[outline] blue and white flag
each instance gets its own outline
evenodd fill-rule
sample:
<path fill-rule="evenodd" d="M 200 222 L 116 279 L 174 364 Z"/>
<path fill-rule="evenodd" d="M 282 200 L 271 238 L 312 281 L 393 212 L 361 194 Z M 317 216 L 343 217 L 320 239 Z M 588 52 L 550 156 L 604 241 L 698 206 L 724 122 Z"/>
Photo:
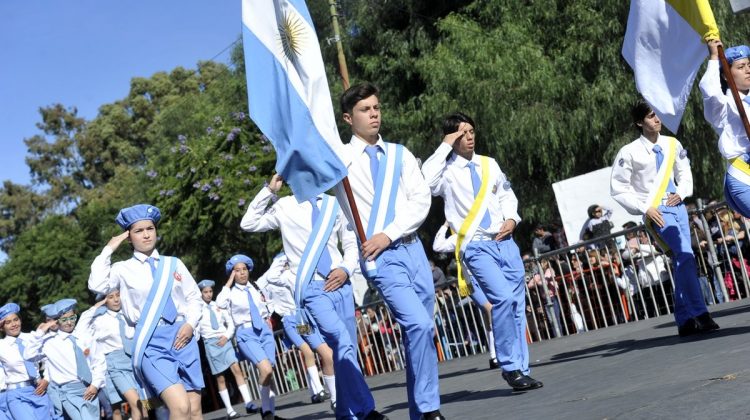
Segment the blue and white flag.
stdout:
<path fill-rule="evenodd" d="M 261 131 L 271 142 L 277 153 L 276 170 L 290 187 L 299 202 L 306 201 L 331 188 L 347 175 L 347 162 L 336 125 L 333 107 L 318 40 L 311 17 L 303 0 L 242 0 L 243 37 L 250 116 Z"/>

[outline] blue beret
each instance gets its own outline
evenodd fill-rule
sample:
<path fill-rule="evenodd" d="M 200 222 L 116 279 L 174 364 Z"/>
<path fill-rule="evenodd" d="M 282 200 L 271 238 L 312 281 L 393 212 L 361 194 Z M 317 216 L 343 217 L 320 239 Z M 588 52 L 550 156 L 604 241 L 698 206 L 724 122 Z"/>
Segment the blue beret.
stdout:
<path fill-rule="evenodd" d="M 160 210 L 154 206 L 146 204 L 140 204 L 120 210 L 115 220 L 118 225 L 123 229 L 126 230 L 133 224 L 138 221 L 145 220 L 151 220 L 154 224 L 158 223 L 161 217 Z"/>
<path fill-rule="evenodd" d="M 201 281 L 196 285 L 201 289 L 201 290 L 207 287 L 214 287 L 215 283 L 213 280 L 205 279 Z"/>
<path fill-rule="evenodd" d="M 56 302 L 55 303 L 55 311 L 58 317 L 59 317 L 68 312 L 74 309 L 77 303 L 76 299 L 72 299 L 62 299 Z"/>
<path fill-rule="evenodd" d="M 0 320 L 4 320 L 8 315 L 15 314 L 20 312 L 20 306 L 15 303 L 10 302 L 4 305 L 5 306 L 0 307 Z"/>
<path fill-rule="evenodd" d="M 735 61 L 745 58 L 750 58 L 750 48 L 745 45 L 740 45 L 738 46 L 730 47 L 725 50 L 725 55 L 730 66 Z"/>
<path fill-rule="evenodd" d="M 254 266 L 253 262 L 251 258 L 245 255 L 238 254 L 231 257 L 226 263 L 226 274 L 229 274 L 237 263 L 244 263 L 247 267 L 248 271 L 252 271 Z"/>
<path fill-rule="evenodd" d="M 43 314 L 48 318 L 56 319 L 59 317 L 58 316 L 55 309 L 56 309 L 54 304 L 48 304 L 46 305 L 45 305 L 40 308 Z"/>

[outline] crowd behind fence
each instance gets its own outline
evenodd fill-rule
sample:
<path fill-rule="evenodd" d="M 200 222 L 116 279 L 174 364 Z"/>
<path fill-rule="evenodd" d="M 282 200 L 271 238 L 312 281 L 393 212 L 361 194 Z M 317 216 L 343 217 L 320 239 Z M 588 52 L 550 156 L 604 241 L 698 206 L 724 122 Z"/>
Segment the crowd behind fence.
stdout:
<path fill-rule="evenodd" d="M 627 229 L 539 255 L 524 254 L 526 291 L 527 341 L 534 342 L 672 314 L 674 309 L 674 275 L 671 265 L 672 255 L 662 250 L 642 223 Z M 750 256 L 750 222 L 720 202 L 704 206 L 699 199 L 697 205 L 689 208 L 691 242 L 696 258 L 700 286 L 707 305 L 747 298 L 750 291 L 749 268 L 746 256 Z M 461 298 L 457 291 L 455 277 L 448 274 L 449 282 L 436 285 L 435 319 L 435 340 L 439 361 L 471 356 L 487 352 L 491 318 L 486 308 L 480 307 L 469 298 Z M 358 357 L 362 371 L 367 377 L 403 369 L 405 362 L 404 350 L 400 328 L 383 302 L 379 301 L 356 309 L 357 345 Z M 284 345 L 283 332 L 276 331 L 277 363 L 274 369 L 274 378 L 278 395 L 308 387 L 300 351 Z M 259 398 L 258 376 L 254 366 L 242 362 L 253 396 Z"/>

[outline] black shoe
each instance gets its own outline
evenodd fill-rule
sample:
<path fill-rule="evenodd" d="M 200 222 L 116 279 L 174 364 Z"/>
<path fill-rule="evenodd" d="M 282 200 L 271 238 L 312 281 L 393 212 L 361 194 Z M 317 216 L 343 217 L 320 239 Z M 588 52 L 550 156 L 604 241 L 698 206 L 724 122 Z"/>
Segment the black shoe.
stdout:
<path fill-rule="evenodd" d="M 491 370 L 498 369 L 499 367 L 499 363 L 496 358 L 494 358 L 489 360 L 489 367 Z"/>
<path fill-rule="evenodd" d="M 531 378 L 525 375 L 519 370 L 515 370 L 509 372 L 503 371 L 502 376 L 506 381 L 513 389 L 515 391 L 524 391 L 539 388 L 544 385 L 542 383 Z"/>
<path fill-rule="evenodd" d="M 250 402 L 245 405 L 247 415 L 248 414 L 252 414 L 257 413 L 260 411 L 260 407 L 259 407 L 252 402 Z"/>
<path fill-rule="evenodd" d="M 441 414 L 439 410 L 434 410 L 436 411 L 426 412 L 428 413 L 423 413 L 421 419 L 424 420 L 446 420 L 446 418 Z"/>
<path fill-rule="evenodd" d="M 695 318 L 690 318 L 681 325 L 678 326 L 678 335 L 681 337 L 685 337 L 690 336 L 696 334 L 700 332 L 700 328 Z"/>
<path fill-rule="evenodd" d="M 276 415 L 270 411 L 267 411 L 262 414 L 262 420 L 288 420 L 284 418 Z"/>
<path fill-rule="evenodd" d="M 226 419 L 237 419 L 241 417 L 238 413 L 234 412 L 231 414 L 227 414 Z"/>
<path fill-rule="evenodd" d="M 708 312 L 706 312 L 694 318 L 699 326 L 700 332 L 708 332 L 716 330 L 720 328 L 718 324 L 714 321 Z"/>
<path fill-rule="evenodd" d="M 377 410 L 373 410 L 369 413 L 368 413 L 364 420 L 388 420 L 390 419 L 386 416 L 380 413 Z"/>
<path fill-rule="evenodd" d="M 335 414 L 336 411 L 336 401 L 331 401 L 330 405 L 331 409 Z"/>
<path fill-rule="evenodd" d="M 322 391 L 318 393 L 311 396 L 311 402 L 314 404 L 321 403 L 330 398 L 330 395 L 327 395 L 325 391 Z"/>

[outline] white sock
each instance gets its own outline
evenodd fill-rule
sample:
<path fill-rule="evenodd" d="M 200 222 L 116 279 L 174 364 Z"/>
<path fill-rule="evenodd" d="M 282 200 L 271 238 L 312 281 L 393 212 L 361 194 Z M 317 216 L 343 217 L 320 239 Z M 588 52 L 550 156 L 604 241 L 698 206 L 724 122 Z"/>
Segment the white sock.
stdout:
<path fill-rule="evenodd" d="M 494 336 L 494 332 L 491 328 L 486 334 L 488 337 L 488 344 L 490 352 L 491 359 L 496 359 L 496 352 Z"/>
<path fill-rule="evenodd" d="M 260 393 L 261 394 L 262 412 L 268 412 L 275 413 L 275 394 L 272 389 L 268 386 L 261 386 Z"/>
<path fill-rule="evenodd" d="M 232 406 L 229 395 L 227 388 L 223 390 L 218 392 L 227 410 L 227 413 L 230 415 L 235 412 Z"/>
<path fill-rule="evenodd" d="M 323 375 L 323 380 L 325 383 L 326 387 L 329 391 L 331 396 L 331 402 L 335 403 L 336 401 L 336 394 L 335 375 L 327 376 L 328 375 Z"/>
<path fill-rule="evenodd" d="M 314 365 L 306 368 L 306 372 L 309 388 L 311 395 L 315 395 L 323 391 L 323 385 L 321 384 L 318 370 L 317 366 Z"/>
<path fill-rule="evenodd" d="M 245 404 L 252 402 L 252 399 L 250 395 L 249 389 L 247 385 L 248 384 L 243 384 L 239 386 L 239 390 L 242 396 L 243 400 Z"/>

